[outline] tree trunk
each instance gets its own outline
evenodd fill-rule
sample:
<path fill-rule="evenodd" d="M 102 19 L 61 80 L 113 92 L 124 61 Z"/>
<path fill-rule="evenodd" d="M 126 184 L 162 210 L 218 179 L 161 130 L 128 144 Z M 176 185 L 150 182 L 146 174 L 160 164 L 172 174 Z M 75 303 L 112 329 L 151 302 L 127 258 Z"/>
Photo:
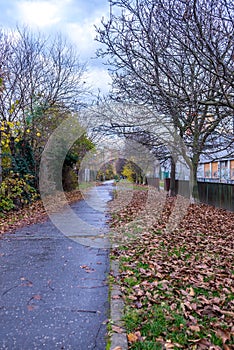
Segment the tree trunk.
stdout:
<path fill-rule="evenodd" d="M 2 182 L 2 153 L 1 138 L 1 129 L 0 132 L 0 186 Z"/>
<path fill-rule="evenodd" d="M 173 157 L 171 157 L 171 168 L 170 185 L 170 196 L 175 197 L 176 195 L 176 183 L 175 179 L 176 173 L 176 163 Z"/>
<path fill-rule="evenodd" d="M 192 171 L 190 171 L 190 197 L 192 202 L 199 202 L 199 195 L 198 188 L 197 177 L 197 173 L 198 163 L 196 162 L 192 162 Z"/>

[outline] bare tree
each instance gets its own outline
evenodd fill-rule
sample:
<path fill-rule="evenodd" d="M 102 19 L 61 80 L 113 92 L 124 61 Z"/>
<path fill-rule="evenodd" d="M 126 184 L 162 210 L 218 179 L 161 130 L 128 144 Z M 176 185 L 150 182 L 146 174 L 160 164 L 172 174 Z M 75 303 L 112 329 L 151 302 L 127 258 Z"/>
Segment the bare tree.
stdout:
<path fill-rule="evenodd" d="M 36 34 L 25 28 L 21 30 L 18 28 L 16 32 L 8 32 L 5 37 L 11 40 L 11 45 L 9 50 L 2 63 L 2 68 L 4 71 L 4 89 L 0 99 L 0 112 L 2 120 L 11 121 L 15 121 L 19 120 L 25 123 L 34 116 L 45 111 L 54 106 L 58 107 L 62 109 L 77 110 L 82 101 L 82 94 L 84 94 L 84 88 L 82 80 L 82 76 L 85 68 L 79 61 L 78 56 L 73 47 L 69 44 L 59 34 L 55 39 L 45 38 L 40 33 Z M 2 38 L 3 42 L 6 39 Z"/>
<path fill-rule="evenodd" d="M 4 91 L 4 81 L 5 73 L 4 66 L 5 58 L 8 57 L 9 47 L 9 42 L 5 36 L 3 32 L 0 32 L 0 98 Z M 0 185 L 2 182 L 2 136 L 3 126 L 1 120 L 0 121 Z"/>
<path fill-rule="evenodd" d="M 175 134 L 179 136 L 178 142 L 186 143 L 187 148 L 180 145 L 183 156 L 191 170 L 191 180 L 194 198 L 198 196 L 197 187 L 197 170 L 199 159 L 206 147 L 207 139 L 219 129 L 223 123 L 230 122 L 230 111 L 231 107 L 230 98 L 231 85 L 230 78 L 230 65 L 232 54 L 229 37 L 233 31 L 231 27 L 229 18 L 221 17 L 221 7 L 215 12 L 212 1 L 194 0 L 189 2 L 180 0 L 154 1 L 137 0 L 131 1 L 125 0 L 111 1 L 111 13 L 109 21 L 102 23 L 102 28 L 97 29 L 98 35 L 97 40 L 101 42 L 104 48 L 99 51 L 98 55 L 109 58 L 108 62 L 112 67 L 111 71 L 113 78 L 113 98 L 119 101 L 135 102 L 139 105 L 150 106 L 155 112 L 154 124 L 159 122 L 158 115 L 164 115 L 164 122 L 170 121 L 174 125 Z M 217 71 L 217 59 L 222 51 L 222 74 Z M 213 53 L 208 56 L 206 52 L 210 52 L 208 46 L 215 31 L 215 42 L 212 46 Z M 202 48 L 198 48 L 197 39 L 201 43 L 206 39 L 205 53 Z M 152 123 L 145 119 L 145 129 L 150 127 L 151 133 L 154 129 Z M 222 36 L 226 36 L 221 42 L 219 47 L 219 40 Z M 209 103 L 209 101 L 217 101 L 217 97 L 220 103 Z M 118 14 L 114 15 L 115 8 Z M 222 6 L 227 5 L 223 1 Z M 212 10 L 212 15 L 208 12 Z"/>
<path fill-rule="evenodd" d="M 39 162 L 43 143 L 40 139 L 40 146 L 36 151 L 35 149 L 38 145 L 35 139 L 37 133 L 44 134 L 45 140 L 62 119 L 67 117 L 69 113 L 76 112 L 80 109 L 87 91 L 83 83 L 82 77 L 86 67 L 80 63 L 77 53 L 71 44 L 70 44 L 59 34 L 53 38 L 46 37 L 38 33 L 33 32 L 26 28 L 18 28 L 14 31 L 7 31 L 3 33 L 0 38 L 1 58 L 0 56 L 1 84 L 2 88 L 0 96 L 0 120 L 4 124 L 5 130 L 10 136 L 10 149 L 13 156 L 15 151 L 15 135 L 10 133 L 12 132 L 9 122 L 14 124 L 18 123 L 21 131 L 21 137 L 29 142 Z M 25 132 L 30 127 L 30 134 Z"/>
<path fill-rule="evenodd" d="M 213 78 L 218 81 L 217 87 L 213 99 L 209 99 L 199 102 L 211 105 L 227 106 L 234 110 L 233 91 L 234 86 L 233 73 L 234 51 L 233 47 L 234 35 L 234 5 L 233 1 L 222 0 L 206 1 L 201 0 L 185 1 L 180 0 L 178 1 L 160 1 L 163 8 L 166 13 L 170 13 L 171 20 L 170 24 L 173 28 L 174 34 L 180 41 L 182 46 L 193 55 L 199 65 L 212 74 Z"/>

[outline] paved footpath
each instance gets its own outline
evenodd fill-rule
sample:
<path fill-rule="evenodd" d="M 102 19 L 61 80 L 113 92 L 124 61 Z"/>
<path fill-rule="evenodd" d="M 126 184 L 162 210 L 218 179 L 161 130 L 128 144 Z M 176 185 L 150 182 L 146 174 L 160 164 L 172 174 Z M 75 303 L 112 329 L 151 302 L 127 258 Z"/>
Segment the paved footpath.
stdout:
<path fill-rule="evenodd" d="M 108 295 L 107 276 L 109 268 L 108 248 L 87 246 L 79 243 L 76 239 L 71 239 L 63 234 L 48 220 L 47 222 L 29 226 L 19 230 L 14 234 L 5 234 L 0 241 L 0 350 L 6 349 L 13 350 L 54 350 L 61 349 L 86 350 L 90 349 L 97 350 L 104 350 L 106 345 L 106 321 L 108 317 Z M 98 232 L 107 230 L 105 212 L 91 207 L 83 200 L 72 205 L 73 210 L 87 223 L 98 227 Z M 104 186 L 100 186 L 90 191 L 91 198 L 97 203 L 101 197 L 102 209 L 111 198 L 112 184 L 105 182 Z"/>

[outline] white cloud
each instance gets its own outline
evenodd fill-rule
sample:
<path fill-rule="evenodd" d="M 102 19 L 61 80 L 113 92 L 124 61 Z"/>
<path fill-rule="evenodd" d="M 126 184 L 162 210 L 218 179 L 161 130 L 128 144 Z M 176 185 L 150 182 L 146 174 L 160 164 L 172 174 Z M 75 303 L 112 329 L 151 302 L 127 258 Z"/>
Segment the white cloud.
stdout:
<path fill-rule="evenodd" d="M 98 67 L 99 62 L 92 62 L 91 58 L 95 58 L 96 51 L 99 46 L 99 43 L 95 41 L 96 33 L 94 25 L 100 26 L 101 17 L 108 17 L 108 13 L 109 9 L 107 0 L 105 0 L 106 4 L 97 5 L 91 2 L 87 4 L 86 0 L 22 0 L 15 3 L 16 8 L 14 12 L 14 16 L 18 22 L 25 24 L 33 28 L 37 27 L 41 30 L 47 33 L 58 31 L 63 32 L 71 41 L 77 49 L 81 62 L 88 62 L 91 66 L 85 79 L 88 85 L 93 86 L 94 90 L 100 89 L 104 93 L 109 90 L 110 77 L 104 67 Z"/>
<path fill-rule="evenodd" d="M 91 67 L 87 70 L 89 71 L 84 75 L 84 80 L 86 81 L 87 85 L 92 87 L 95 91 L 96 93 L 100 88 L 101 93 L 104 94 L 108 92 L 110 90 L 111 78 L 108 73 L 108 71 L 104 68 L 95 67 Z"/>
<path fill-rule="evenodd" d="M 108 14 L 108 10 L 106 7 L 105 10 L 100 11 L 96 11 L 89 16 L 78 21 L 74 22 L 67 23 L 64 29 L 70 39 L 74 44 L 76 46 L 81 60 L 89 62 L 88 72 L 85 76 L 86 83 L 93 88 L 96 93 L 99 88 L 103 94 L 108 92 L 110 88 L 111 79 L 106 68 L 104 66 L 100 67 L 100 62 L 91 59 L 95 58 L 97 49 L 101 45 L 94 39 L 97 35 L 95 28 L 95 24 L 98 27 L 103 16 Z"/>
<path fill-rule="evenodd" d="M 67 34 L 72 41 L 77 47 L 79 52 L 80 52 L 81 56 L 85 56 L 90 58 L 95 56 L 95 52 L 97 48 L 99 45 L 97 41 L 95 41 L 95 38 L 97 34 L 95 30 L 95 25 L 98 27 L 100 24 L 100 20 L 103 14 L 97 14 L 97 12 L 94 16 L 78 21 L 80 22 L 67 23 L 66 26 L 66 30 Z"/>
<path fill-rule="evenodd" d="M 49 1 L 23 1 L 17 4 L 18 12 L 20 19 L 23 23 L 31 26 L 44 27 L 50 26 L 59 23 L 61 20 L 61 2 L 52 1 L 48 2 Z"/>

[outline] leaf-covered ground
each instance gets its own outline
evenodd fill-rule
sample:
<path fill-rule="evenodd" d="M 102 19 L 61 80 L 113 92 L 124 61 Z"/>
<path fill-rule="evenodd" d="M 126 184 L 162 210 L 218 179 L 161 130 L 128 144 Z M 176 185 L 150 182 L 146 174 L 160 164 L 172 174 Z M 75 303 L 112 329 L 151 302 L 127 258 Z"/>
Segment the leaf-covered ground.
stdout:
<path fill-rule="evenodd" d="M 114 232 L 113 239 L 117 241 L 112 250 L 112 255 L 120 261 L 120 274 L 117 281 L 121 288 L 125 304 L 125 314 L 124 318 L 130 349 L 145 349 L 149 350 L 164 349 L 234 349 L 234 242 L 233 238 L 234 230 L 234 213 L 229 212 L 202 204 L 191 204 L 181 197 L 174 199 L 167 197 L 164 192 L 148 191 L 140 189 L 132 191 L 116 191 L 117 195 L 110 207 L 112 218 L 110 223 Z"/>
<path fill-rule="evenodd" d="M 33 224 L 47 220 L 48 216 L 46 211 L 41 200 L 37 200 L 37 201 L 30 204 L 22 209 L 16 211 L 12 210 L 7 213 L 2 213 L 0 217 L 0 234 L 7 232 L 14 232 L 15 230 L 28 225 Z M 82 193 L 78 190 L 74 190 L 66 193 L 67 201 L 71 203 L 82 199 Z M 57 200 L 52 200 L 56 203 L 60 203 L 58 204 L 55 209 L 60 210 L 65 202 L 64 203 L 59 200 L 60 195 L 58 194 Z"/>

